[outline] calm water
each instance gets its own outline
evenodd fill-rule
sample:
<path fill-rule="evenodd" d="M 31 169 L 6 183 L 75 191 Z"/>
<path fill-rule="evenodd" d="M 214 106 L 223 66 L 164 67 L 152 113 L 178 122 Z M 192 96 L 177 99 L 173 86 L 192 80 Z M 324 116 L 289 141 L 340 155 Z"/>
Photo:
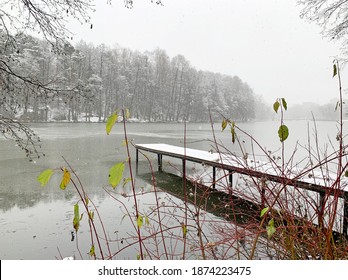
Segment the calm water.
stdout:
<path fill-rule="evenodd" d="M 75 241 L 71 242 L 72 234 L 73 205 L 79 201 L 71 185 L 64 191 L 59 189 L 60 176 L 53 176 L 49 184 L 42 189 L 36 179 L 37 175 L 45 169 L 66 166 L 65 158 L 78 174 L 90 198 L 97 206 L 102 217 L 110 240 L 126 236 L 131 226 L 130 220 L 124 219 L 124 209 L 108 195 L 103 188 L 111 189 L 108 185 L 108 170 L 113 164 L 125 160 L 127 156 L 123 141 L 123 127 L 118 123 L 108 137 L 105 132 L 105 124 L 79 124 L 53 123 L 51 124 L 35 124 L 31 126 L 42 139 L 42 150 L 46 156 L 29 163 L 24 154 L 9 141 L 0 138 L 0 259 L 53 259 L 78 254 Z M 163 143 L 183 146 L 185 134 L 187 147 L 206 150 L 213 149 L 213 135 L 210 124 L 188 124 L 184 134 L 184 124 L 171 124 L 127 123 L 128 138 L 134 143 Z M 265 149 L 279 152 L 280 144 L 277 134 L 279 123 L 274 121 L 239 124 L 243 129 L 254 136 Z M 298 140 L 301 145 L 308 145 L 308 134 L 312 135 L 314 127 L 313 122 L 301 121 L 287 121 L 290 132 L 289 138 L 286 142 L 286 157 L 291 156 Z M 329 137 L 336 146 L 337 123 L 333 122 L 317 122 L 320 149 L 325 150 Z M 221 124 L 214 124 L 215 136 L 218 142 L 223 144 L 230 150 L 239 153 L 238 144 L 232 145 L 229 131 L 221 132 Z M 90 251 L 83 244 L 89 244 L 87 223 L 85 218 L 81 222 L 79 241 L 84 258 L 88 258 L 86 252 Z M 121 194 L 129 193 L 129 186 L 119 186 L 115 191 L 114 196 L 121 200 L 127 207 L 132 208 L 132 201 Z M 132 259 L 136 258 L 136 249 L 129 248 L 120 254 L 120 258 Z M 140 178 L 136 179 L 136 187 L 140 192 L 152 187 Z M 248 153 L 252 152 L 250 141 L 247 137 L 241 136 L 242 144 Z M 140 205 L 144 208 L 154 197 L 150 195 L 143 195 Z M 149 172 L 147 162 L 142 157 L 141 172 Z M 295 159 L 299 161 L 307 155 L 300 148 Z M 253 145 L 255 154 L 260 154 L 259 150 Z M 131 153 L 134 158 L 134 150 L 131 146 Z M 112 249 L 117 250 L 119 244 Z"/>

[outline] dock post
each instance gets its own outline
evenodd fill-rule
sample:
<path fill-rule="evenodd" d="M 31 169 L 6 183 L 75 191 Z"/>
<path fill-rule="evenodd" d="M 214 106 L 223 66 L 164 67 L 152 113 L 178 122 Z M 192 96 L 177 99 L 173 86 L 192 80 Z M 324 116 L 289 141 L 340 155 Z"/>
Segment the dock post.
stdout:
<path fill-rule="evenodd" d="M 264 177 L 262 177 L 260 181 L 261 185 L 261 207 L 262 209 L 266 207 L 266 204 L 268 204 L 266 200 L 266 193 L 267 183 L 267 179 Z"/>
<path fill-rule="evenodd" d="M 162 172 L 162 154 L 158 154 L 158 171 L 161 172 Z"/>
<path fill-rule="evenodd" d="M 324 223 L 324 219 L 323 221 L 324 215 L 325 199 L 325 193 L 321 192 L 319 192 L 319 197 L 318 214 L 318 223 L 319 227 L 323 227 Z"/>
<path fill-rule="evenodd" d="M 213 185 L 213 190 L 215 190 L 216 184 L 216 168 L 217 167 L 213 166 L 213 182 L 212 187 Z"/>
<path fill-rule="evenodd" d="M 136 175 L 138 175 L 138 170 L 139 156 L 139 152 L 137 147 L 136 150 Z"/>
<path fill-rule="evenodd" d="M 343 209 L 344 207 L 343 222 L 343 234 L 347 239 L 348 237 L 348 232 L 347 234 L 348 226 L 348 194 L 346 191 L 343 196 L 344 200 L 344 205 Z"/>
<path fill-rule="evenodd" d="M 183 182 L 183 186 L 185 186 L 186 180 L 186 160 L 184 159 L 182 159 L 182 172 Z"/>
<path fill-rule="evenodd" d="M 262 185 L 261 194 L 261 207 L 262 209 L 265 208 L 266 202 L 265 193 L 266 191 L 264 185 Z"/>
<path fill-rule="evenodd" d="M 232 191 L 233 183 L 233 171 L 229 170 L 229 187 Z"/>

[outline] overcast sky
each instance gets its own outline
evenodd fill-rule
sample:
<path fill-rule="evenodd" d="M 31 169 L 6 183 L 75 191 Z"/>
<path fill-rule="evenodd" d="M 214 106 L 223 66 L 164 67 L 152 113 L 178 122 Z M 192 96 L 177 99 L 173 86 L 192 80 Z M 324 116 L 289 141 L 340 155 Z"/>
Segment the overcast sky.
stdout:
<path fill-rule="evenodd" d="M 148 0 L 135 0 L 133 9 L 125 9 L 123 0 L 113 0 L 112 5 L 108 5 L 106 0 L 97 0 L 96 12 L 92 14 L 93 30 L 87 25 L 72 25 L 71 30 L 75 33 L 74 43 L 82 39 L 97 45 L 103 43 L 111 47 L 115 45 L 141 51 L 151 51 L 158 47 L 165 50 L 170 57 L 181 54 L 198 70 L 206 70 L 231 75 L 236 75 L 249 84 L 256 94 L 262 95 L 267 102 L 272 102 L 278 97 L 285 97 L 290 105 L 310 101 L 325 103 L 338 98 L 337 80 L 332 78 L 332 62 L 334 57 L 340 54 L 340 43 L 330 42 L 320 34 L 320 29 L 316 24 L 307 22 L 299 17 L 301 8 L 297 5 L 295 0 L 162 0 L 164 6 L 159 6 Z"/>

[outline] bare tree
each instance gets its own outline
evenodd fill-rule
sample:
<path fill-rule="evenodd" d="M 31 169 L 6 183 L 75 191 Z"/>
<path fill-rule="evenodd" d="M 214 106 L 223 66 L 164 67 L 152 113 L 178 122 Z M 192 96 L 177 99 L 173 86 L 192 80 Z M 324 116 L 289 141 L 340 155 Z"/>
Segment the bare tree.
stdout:
<path fill-rule="evenodd" d="M 320 26 L 322 27 L 322 31 L 323 35 L 331 40 L 343 40 L 343 46 L 347 48 L 348 42 L 348 38 L 345 37 L 348 35 L 348 0 L 299 0 L 298 4 L 303 6 L 300 16 L 312 22 L 316 22 Z"/>
<path fill-rule="evenodd" d="M 17 40 L 27 34 L 37 34 L 42 36 L 49 44 L 55 52 L 62 53 L 71 35 L 66 26 L 68 18 L 72 17 L 82 22 L 90 22 L 89 12 L 93 9 L 92 0 L 76 0 L 72 1 L 58 0 L 42 0 L 38 1 L 26 0 L 8 0 L 2 2 L 0 8 L 0 86 L 0 109 L 2 114 L 0 114 L 0 132 L 4 137 L 15 141 L 19 147 L 26 151 L 27 156 L 39 155 L 37 147 L 39 139 L 30 128 L 12 119 L 14 111 L 13 105 L 17 102 L 7 102 L 9 99 L 14 101 L 16 94 L 24 88 L 29 89 L 25 91 L 36 94 L 53 90 L 57 92 L 57 89 L 51 87 L 49 82 L 39 78 L 24 74 L 13 66 L 18 58 L 20 51 Z"/>
<path fill-rule="evenodd" d="M 0 10 L 0 19 L 2 23 L 2 27 L 5 31 L 9 39 L 12 32 L 21 33 L 31 31 L 31 32 L 40 34 L 49 42 L 58 49 L 64 45 L 71 34 L 66 28 L 66 24 L 69 17 L 72 17 L 82 22 L 90 22 L 89 12 L 93 9 L 93 0 L 76 0 L 72 1 L 58 0 L 42 0 L 38 1 L 26 0 L 7 0 L 2 6 Z"/>
<path fill-rule="evenodd" d="M 0 132 L 4 137 L 16 141 L 18 146 L 25 150 L 29 156 L 38 155 L 37 144 L 38 139 L 30 128 L 18 122 L 12 121 L 13 116 L 15 112 L 16 97 L 19 92 L 29 92 L 36 96 L 44 96 L 48 92 L 57 94 L 66 93 L 66 89 L 60 89 L 55 86 L 53 81 L 49 81 L 43 77 L 33 76 L 24 74 L 13 66 L 17 61 L 20 50 L 18 42 L 18 38 L 22 38 L 28 35 L 38 35 L 44 39 L 55 53 L 64 55 L 72 35 L 67 28 L 67 24 L 72 18 L 93 28 L 91 21 L 90 14 L 94 9 L 94 0 L 4 0 L 0 6 Z M 134 0 L 124 0 L 125 7 L 132 8 Z M 161 1 L 150 1 L 161 5 Z M 104 0 L 110 4 L 112 0 Z M 77 89 L 71 88 L 72 92 Z"/>

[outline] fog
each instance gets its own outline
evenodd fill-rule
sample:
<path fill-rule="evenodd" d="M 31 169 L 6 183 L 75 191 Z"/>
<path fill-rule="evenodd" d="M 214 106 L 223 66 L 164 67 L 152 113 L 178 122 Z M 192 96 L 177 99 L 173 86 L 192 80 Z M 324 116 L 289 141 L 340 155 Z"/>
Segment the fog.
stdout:
<path fill-rule="evenodd" d="M 222 0 L 218 1 L 198 0 L 189 1 L 179 0 L 174 1 L 162 0 L 163 5 L 157 5 L 148 1 L 134 1 L 134 7 L 130 9 L 124 7 L 124 1 L 112 1 L 111 5 L 104 1 L 97 1 L 96 10 L 92 15 L 93 29 L 87 24 L 77 24 L 72 21 L 69 25 L 74 34 L 73 43 L 82 40 L 96 44 L 117 45 L 140 51 L 151 51 L 157 48 L 163 49 L 172 57 L 181 53 L 196 69 L 217 72 L 229 75 L 237 75 L 251 86 L 256 95 L 262 95 L 266 102 L 272 102 L 278 97 L 284 97 L 290 105 L 305 102 L 314 102 L 325 104 L 338 98 L 338 90 L 337 79 L 332 79 L 332 60 L 341 53 L 341 42 L 332 42 L 322 36 L 320 27 L 313 23 L 309 23 L 300 17 L 301 7 L 297 5 L 297 1 L 257 0 Z"/>

